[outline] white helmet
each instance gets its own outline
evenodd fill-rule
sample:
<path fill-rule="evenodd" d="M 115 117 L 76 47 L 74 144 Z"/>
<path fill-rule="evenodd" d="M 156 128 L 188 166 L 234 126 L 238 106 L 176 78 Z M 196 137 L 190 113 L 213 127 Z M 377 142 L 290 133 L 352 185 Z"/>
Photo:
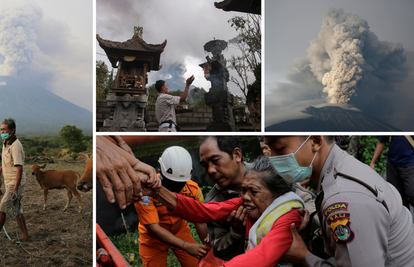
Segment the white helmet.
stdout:
<path fill-rule="evenodd" d="M 192 171 L 192 160 L 191 156 L 187 150 L 182 147 L 178 146 L 173 146 L 166 149 L 161 156 L 158 161 L 160 163 L 161 171 L 162 175 L 167 178 L 173 181 L 178 182 L 185 182 L 191 179 Z"/>

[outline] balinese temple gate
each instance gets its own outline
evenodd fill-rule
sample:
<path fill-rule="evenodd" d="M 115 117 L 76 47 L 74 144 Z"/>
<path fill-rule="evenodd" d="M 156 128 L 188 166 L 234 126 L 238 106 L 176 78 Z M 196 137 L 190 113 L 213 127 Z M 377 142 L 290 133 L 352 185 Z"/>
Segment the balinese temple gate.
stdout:
<path fill-rule="evenodd" d="M 154 45 L 148 44 L 142 38 L 143 27 L 135 27 L 133 37 L 125 42 L 118 42 L 102 39 L 97 33 L 96 37 L 100 46 L 105 52 L 113 68 L 118 69 L 112 93 L 108 94 L 106 98 L 107 102 L 107 106 L 111 108 L 110 116 L 104 120 L 103 126 L 100 131 L 120 132 L 125 131 L 131 132 L 146 131 L 146 112 L 147 104 L 146 85 L 148 82 L 147 73 L 153 70 L 157 71 L 161 68 L 160 63 L 160 56 L 167 43 L 167 39 L 161 44 Z"/>

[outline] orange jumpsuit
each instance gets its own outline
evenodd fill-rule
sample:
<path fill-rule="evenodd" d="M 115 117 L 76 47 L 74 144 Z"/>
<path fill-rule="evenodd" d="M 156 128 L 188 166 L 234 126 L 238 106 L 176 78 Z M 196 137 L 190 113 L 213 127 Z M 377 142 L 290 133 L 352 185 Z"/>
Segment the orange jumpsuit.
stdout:
<path fill-rule="evenodd" d="M 191 235 L 187 221 L 178 217 L 168 214 L 167 208 L 161 203 L 154 199 L 146 196 L 144 201 L 134 203 L 139 217 L 139 225 L 138 227 L 140 236 L 138 240 L 139 242 L 139 249 L 141 258 L 145 267 L 167 267 L 167 257 L 168 249 L 171 248 L 183 267 L 190 267 L 197 266 L 199 259 L 192 256 L 180 248 L 172 247 L 163 243 L 157 239 L 150 236 L 145 226 L 146 225 L 157 223 L 162 227 L 172 233 L 179 238 L 188 242 L 195 243 L 195 242 Z M 189 180 L 180 192 L 179 194 L 193 198 L 203 203 L 204 199 L 203 195 L 196 182 Z"/>

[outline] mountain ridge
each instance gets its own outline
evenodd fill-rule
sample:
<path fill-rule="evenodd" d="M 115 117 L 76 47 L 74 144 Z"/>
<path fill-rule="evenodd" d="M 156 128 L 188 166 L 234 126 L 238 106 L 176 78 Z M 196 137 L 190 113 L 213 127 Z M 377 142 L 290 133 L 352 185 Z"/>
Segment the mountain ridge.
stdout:
<path fill-rule="evenodd" d="M 92 123 L 93 113 L 74 104 L 56 95 L 44 88 L 27 81 L 6 76 L 0 76 L 0 83 L 5 82 L 5 84 L 0 85 L 0 119 L 11 117 L 16 120 L 16 133 L 26 135 L 58 134 L 61 128 L 66 125 L 74 125 L 78 128 L 83 130 L 84 134 L 92 134 Z"/>
<path fill-rule="evenodd" d="M 313 116 L 309 118 L 296 119 L 274 124 L 265 128 L 266 132 L 276 131 L 279 132 L 298 131 L 309 132 L 313 131 L 318 132 L 342 132 L 347 131 L 351 132 L 368 131 L 384 131 L 388 132 L 393 131 L 401 131 L 401 130 L 377 119 L 369 117 L 360 112 L 345 109 L 338 107 L 329 106 L 318 108 L 309 105 L 303 112 Z"/>

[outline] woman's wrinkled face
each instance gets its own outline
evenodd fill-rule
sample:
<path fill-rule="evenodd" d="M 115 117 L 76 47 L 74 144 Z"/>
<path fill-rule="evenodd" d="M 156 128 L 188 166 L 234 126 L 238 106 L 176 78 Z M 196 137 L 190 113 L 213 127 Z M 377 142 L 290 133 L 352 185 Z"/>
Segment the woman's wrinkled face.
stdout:
<path fill-rule="evenodd" d="M 256 171 L 249 171 L 245 176 L 244 180 L 242 184 L 242 191 L 241 195 L 243 203 L 247 213 L 252 220 L 257 220 L 263 213 L 266 209 L 274 200 L 277 197 L 271 193 L 264 184 Z"/>

